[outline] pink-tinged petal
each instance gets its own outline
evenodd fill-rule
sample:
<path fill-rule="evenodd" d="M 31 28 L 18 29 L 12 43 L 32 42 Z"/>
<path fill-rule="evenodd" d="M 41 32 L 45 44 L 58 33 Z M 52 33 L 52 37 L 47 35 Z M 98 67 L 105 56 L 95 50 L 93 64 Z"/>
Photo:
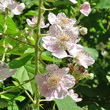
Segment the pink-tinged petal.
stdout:
<path fill-rule="evenodd" d="M 76 23 L 76 19 L 71 19 L 73 18 L 69 19 L 69 23 L 73 25 Z"/>
<path fill-rule="evenodd" d="M 57 18 L 59 19 L 63 18 L 67 18 L 65 14 L 66 13 L 60 12 L 62 13 L 58 13 Z"/>
<path fill-rule="evenodd" d="M 78 98 L 78 94 L 74 93 L 74 91 L 72 89 L 68 91 L 68 96 L 70 96 L 75 102 L 79 102 L 82 101 L 82 98 Z"/>
<path fill-rule="evenodd" d="M 73 40 L 73 44 L 78 37 L 79 33 L 79 28 L 77 27 L 72 27 L 70 30 L 70 26 L 69 28 L 65 28 L 64 31 L 67 35 L 71 36 L 71 40 Z"/>
<path fill-rule="evenodd" d="M 16 8 L 17 8 L 19 12 L 23 11 L 25 7 L 25 4 L 24 3 L 20 3 Z"/>
<path fill-rule="evenodd" d="M 44 80 L 45 82 L 45 75 L 41 74 L 37 74 L 35 77 L 35 82 L 39 85 L 41 86 L 43 82 Z"/>
<path fill-rule="evenodd" d="M 48 93 L 49 95 L 51 91 L 48 89 L 48 85 L 47 81 L 42 81 L 40 86 L 38 83 L 39 87 L 39 91 L 42 96 L 46 97 Z"/>
<path fill-rule="evenodd" d="M 62 83 L 63 87 L 67 89 L 72 88 L 75 84 L 75 79 L 72 75 L 68 74 L 67 74 L 63 76 L 62 79 Z"/>
<path fill-rule="evenodd" d="M 58 96 L 58 92 L 54 89 L 53 90 L 49 90 L 45 97 L 46 97 L 46 100 L 49 101 L 53 100 L 56 96 L 57 94 Z"/>
<path fill-rule="evenodd" d="M 57 88 L 57 95 L 54 97 L 57 99 L 62 99 L 66 97 L 67 95 L 68 90 L 61 86 Z"/>
<path fill-rule="evenodd" d="M 48 28 L 50 24 L 48 23 L 46 24 L 43 22 L 40 23 L 40 28 Z"/>
<path fill-rule="evenodd" d="M 47 28 L 50 24 L 49 23 L 45 24 L 44 19 L 44 17 L 41 18 L 40 28 Z"/>
<path fill-rule="evenodd" d="M 80 12 L 86 16 L 88 16 L 90 14 L 91 10 L 91 8 L 89 2 L 85 2 L 81 5 L 80 10 Z"/>
<path fill-rule="evenodd" d="M 72 48 L 68 50 L 70 54 L 74 57 L 76 57 L 78 53 L 82 50 L 83 50 L 83 46 L 82 46 L 78 44 L 74 44 L 73 48 L 71 47 Z"/>
<path fill-rule="evenodd" d="M 59 69 L 57 65 L 53 64 L 48 65 L 46 66 L 46 70 L 47 74 L 50 73 L 52 74 L 53 73 Z"/>
<path fill-rule="evenodd" d="M 48 36 L 46 36 L 42 38 L 43 42 L 48 45 L 52 45 L 55 44 L 57 39 L 54 37 Z"/>
<path fill-rule="evenodd" d="M 14 14 L 17 15 L 21 14 L 21 10 L 22 12 L 25 7 L 25 5 L 26 4 L 22 3 L 18 5 L 13 9 L 10 11 Z"/>
<path fill-rule="evenodd" d="M 29 19 L 26 19 L 27 24 L 31 27 L 34 27 L 36 24 Z"/>
<path fill-rule="evenodd" d="M 0 81 L 3 81 L 7 78 L 13 75 L 16 71 L 16 69 L 10 71 L 10 69 L 8 65 L 7 66 L 5 62 L 1 62 L 3 63 L 0 65 Z"/>
<path fill-rule="evenodd" d="M 49 51 L 55 53 L 56 51 L 57 53 L 59 49 L 58 45 L 54 44 L 48 44 L 50 45 L 43 43 L 43 47 Z"/>
<path fill-rule="evenodd" d="M 75 0 L 68 0 L 71 1 L 73 4 L 77 4 L 77 1 Z"/>
<path fill-rule="evenodd" d="M 5 11 L 5 7 L 4 6 L 0 4 L 0 11 Z"/>
<path fill-rule="evenodd" d="M 66 74 L 69 72 L 69 68 L 64 67 L 60 69 L 59 70 L 59 74 L 63 74 L 61 73 Z"/>
<path fill-rule="evenodd" d="M 78 58 L 79 60 L 79 64 L 85 67 L 85 68 L 89 68 L 87 67 L 91 65 L 94 64 L 95 60 L 89 56 L 85 56 L 87 55 L 83 56 L 82 56 Z"/>
<path fill-rule="evenodd" d="M 7 4 L 7 8 L 11 10 L 15 9 L 17 4 L 16 2 L 12 3 L 13 4 L 9 3 Z"/>
<path fill-rule="evenodd" d="M 70 57 L 64 49 L 60 49 L 56 52 L 53 52 L 52 55 L 58 58 L 61 58 Z"/>
<path fill-rule="evenodd" d="M 56 24 L 56 22 L 57 18 L 55 14 L 51 13 L 49 13 L 48 18 L 48 22 L 49 20 L 50 24 Z"/>
<path fill-rule="evenodd" d="M 49 32 L 50 36 L 55 37 L 59 37 L 63 32 L 62 28 L 58 25 L 54 24 L 51 26 L 50 25 Z"/>
<path fill-rule="evenodd" d="M 59 50 L 59 46 L 56 41 L 58 40 L 54 37 L 48 36 L 47 36 L 42 38 L 43 42 L 42 46 L 46 49 L 51 52 L 57 52 Z"/>

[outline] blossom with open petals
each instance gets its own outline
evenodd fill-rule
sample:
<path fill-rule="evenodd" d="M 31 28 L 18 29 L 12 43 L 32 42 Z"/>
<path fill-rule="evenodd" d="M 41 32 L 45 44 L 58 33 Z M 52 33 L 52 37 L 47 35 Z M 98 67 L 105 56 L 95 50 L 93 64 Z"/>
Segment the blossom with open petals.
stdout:
<path fill-rule="evenodd" d="M 61 26 L 62 28 L 69 27 L 67 28 L 74 27 L 72 26 L 76 23 L 76 19 L 70 19 L 67 17 L 66 16 L 63 12 L 59 13 L 57 16 L 53 13 L 49 13 L 48 18 L 48 19 L 50 23 L 50 24 L 54 25 L 52 24 L 57 24 Z"/>
<path fill-rule="evenodd" d="M 85 2 L 81 5 L 80 10 L 80 12 L 86 16 L 88 16 L 91 11 L 91 8 L 89 2 Z"/>
<path fill-rule="evenodd" d="M 95 60 L 85 51 L 84 52 L 83 46 L 82 46 L 78 44 L 74 44 L 73 49 L 72 48 L 69 52 L 74 58 L 78 59 L 78 63 L 84 67 L 87 68 L 89 68 L 87 67 L 91 65 L 94 64 Z"/>
<path fill-rule="evenodd" d="M 31 27 L 35 27 L 37 23 L 38 19 L 39 18 L 35 16 L 31 19 L 33 20 L 27 19 L 26 18 L 27 24 Z M 42 17 L 41 19 L 40 28 L 47 28 L 49 25 L 49 23 L 45 24 L 44 22 L 44 18 Z"/>
<path fill-rule="evenodd" d="M 5 62 L 1 62 L 3 63 L 0 65 L 0 81 L 2 81 L 11 76 L 17 71 L 15 70 L 10 71 L 10 69 L 8 65 L 7 66 Z"/>
<path fill-rule="evenodd" d="M 1 0 L 0 5 L 0 9 L 1 11 L 5 11 L 6 8 L 9 9 L 12 14 L 17 15 L 21 14 L 21 11 L 25 8 L 25 4 L 23 3 L 19 3 L 13 0 Z"/>
<path fill-rule="evenodd" d="M 78 98 L 78 94 L 73 92 L 75 91 L 72 89 L 68 91 L 68 96 L 70 96 L 75 102 L 79 102 L 82 101 L 82 98 Z"/>
<path fill-rule="evenodd" d="M 62 29 L 59 25 L 53 24 L 54 25 L 50 26 L 49 31 L 49 36 L 46 36 L 42 38 L 43 42 L 43 47 L 49 51 L 53 53 L 51 54 L 58 58 L 61 58 L 68 57 L 68 55 L 66 51 L 67 50 L 69 51 L 70 49 L 74 44 L 78 38 L 79 30 L 78 32 L 78 27 L 69 28 L 68 30 L 68 28 Z"/>
<path fill-rule="evenodd" d="M 67 96 L 68 90 L 68 89 L 72 88 L 75 84 L 75 79 L 72 75 L 68 74 L 67 74 L 69 70 L 70 69 L 65 67 L 60 69 L 57 65 L 53 64 L 49 64 L 51 65 L 47 65 L 46 70 L 46 74 L 40 74 L 36 75 L 35 80 L 36 82 L 39 86 L 39 90 L 40 94 L 46 98 L 46 100 L 53 100 L 54 98 L 58 99 L 62 99 Z"/>

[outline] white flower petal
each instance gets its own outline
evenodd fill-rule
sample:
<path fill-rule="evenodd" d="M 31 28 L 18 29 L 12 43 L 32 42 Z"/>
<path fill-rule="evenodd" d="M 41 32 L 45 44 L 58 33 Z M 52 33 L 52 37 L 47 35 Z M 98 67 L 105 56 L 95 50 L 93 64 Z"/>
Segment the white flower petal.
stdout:
<path fill-rule="evenodd" d="M 36 24 L 29 19 L 26 19 L 27 24 L 31 27 L 34 27 Z"/>
<path fill-rule="evenodd" d="M 55 14 L 51 13 L 49 13 L 48 18 L 48 22 L 49 20 L 50 24 L 56 24 L 56 22 L 57 18 Z"/>
<path fill-rule="evenodd" d="M 70 96 L 75 102 L 79 102 L 82 101 L 82 98 L 78 98 L 78 94 L 74 93 L 74 91 L 72 89 L 68 91 L 68 96 Z"/>
<path fill-rule="evenodd" d="M 73 4 L 77 4 L 77 1 L 75 0 L 68 0 L 71 1 Z"/>

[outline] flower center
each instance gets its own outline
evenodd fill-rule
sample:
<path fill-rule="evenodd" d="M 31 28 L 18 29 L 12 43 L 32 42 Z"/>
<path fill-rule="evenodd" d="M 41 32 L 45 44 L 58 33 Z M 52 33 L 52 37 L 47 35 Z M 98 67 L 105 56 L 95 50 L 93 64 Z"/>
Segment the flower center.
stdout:
<path fill-rule="evenodd" d="M 63 18 L 60 20 L 64 23 L 68 23 L 68 19 L 67 18 Z"/>
<path fill-rule="evenodd" d="M 60 39 L 62 41 L 68 41 L 70 39 L 65 35 L 63 36 L 61 36 Z"/>
<path fill-rule="evenodd" d="M 50 88 L 55 88 L 59 85 L 60 77 L 58 75 L 54 74 L 53 76 L 50 76 L 49 80 L 48 78 L 48 83 Z"/>

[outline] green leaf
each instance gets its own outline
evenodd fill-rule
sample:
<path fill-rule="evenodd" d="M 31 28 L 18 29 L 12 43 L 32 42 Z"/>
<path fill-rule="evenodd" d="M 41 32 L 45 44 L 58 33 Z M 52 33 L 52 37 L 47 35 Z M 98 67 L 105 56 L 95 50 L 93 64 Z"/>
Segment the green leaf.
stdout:
<path fill-rule="evenodd" d="M 5 100 L 0 98 L 0 108 L 3 108 L 9 106 L 8 102 Z"/>
<path fill-rule="evenodd" d="M 24 52 L 25 54 L 34 53 L 35 49 L 33 48 L 29 48 Z"/>
<path fill-rule="evenodd" d="M 7 28 L 6 33 L 9 34 L 14 34 L 18 32 L 18 30 L 13 20 L 12 21 L 12 17 L 11 19 L 8 15 L 7 18 L 6 22 Z"/>
<path fill-rule="evenodd" d="M 72 101 L 72 97 L 71 99 L 68 95 L 66 98 L 62 99 L 55 99 L 55 101 L 57 105 L 59 110 L 82 110 L 82 108 L 78 107 L 75 101 L 73 99 Z"/>
<path fill-rule="evenodd" d="M 84 49 L 94 60 L 98 60 L 97 59 L 99 55 L 97 50 L 93 48 L 84 47 Z"/>
<path fill-rule="evenodd" d="M 4 88 L 5 91 L 9 91 L 8 90 L 12 89 L 14 90 L 11 90 L 11 94 L 13 91 L 13 93 L 18 92 L 20 92 L 20 89 L 18 88 L 15 89 L 12 88 L 16 87 L 14 86 L 8 86 Z"/>
<path fill-rule="evenodd" d="M 21 102 L 26 98 L 23 96 L 19 96 L 14 99 L 17 100 Z"/>
<path fill-rule="evenodd" d="M 95 7 L 96 8 L 100 8 L 101 9 L 106 8 L 110 8 L 110 0 L 100 0 Z"/>
<path fill-rule="evenodd" d="M 13 76 L 13 78 L 17 78 L 15 79 L 19 80 L 20 83 L 23 83 L 24 81 L 32 79 L 35 75 L 35 69 L 34 65 L 31 64 L 31 61 L 28 62 L 17 70 L 17 71 Z M 35 90 L 36 85 L 35 87 L 35 81 L 33 80 L 29 82 L 23 85 L 23 86 L 26 90 L 30 91 L 31 94 L 33 94 Z"/>
<path fill-rule="evenodd" d="M 38 12 L 36 11 L 31 10 L 29 11 L 24 15 L 36 16 L 38 16 Z"/>
<path fill-rule="evenodd" d="M 7 94 L 3 94 L 2 93 L 1 98 L 9 100 L 13 99 L 15 96 L 14 94 L 6 93 Z"/>
<path fill-rule="evenodd" d="M 51 53 L 47 51 L 46 51 L 44 52 L 43 52 L 41 56 L 42 60 L 53 62 L 53 58 L 51 58 Z"/>
<path fill-rule="evenodd" d="M 21 67 L 25 65 L 32 57 L 30 54 L 28 55 L 27 55 L 23 57 L 12 60 L 9 64 L 10 68 L 12 69 Z"/>
<path fill-rule="evenodd" d="M 13 110 L 20 110 L 18 106 L 14 100 L 13 105 Z M 9 105 L 8 110 L 12 110 L 12 106 L 10 106 Z"/>

